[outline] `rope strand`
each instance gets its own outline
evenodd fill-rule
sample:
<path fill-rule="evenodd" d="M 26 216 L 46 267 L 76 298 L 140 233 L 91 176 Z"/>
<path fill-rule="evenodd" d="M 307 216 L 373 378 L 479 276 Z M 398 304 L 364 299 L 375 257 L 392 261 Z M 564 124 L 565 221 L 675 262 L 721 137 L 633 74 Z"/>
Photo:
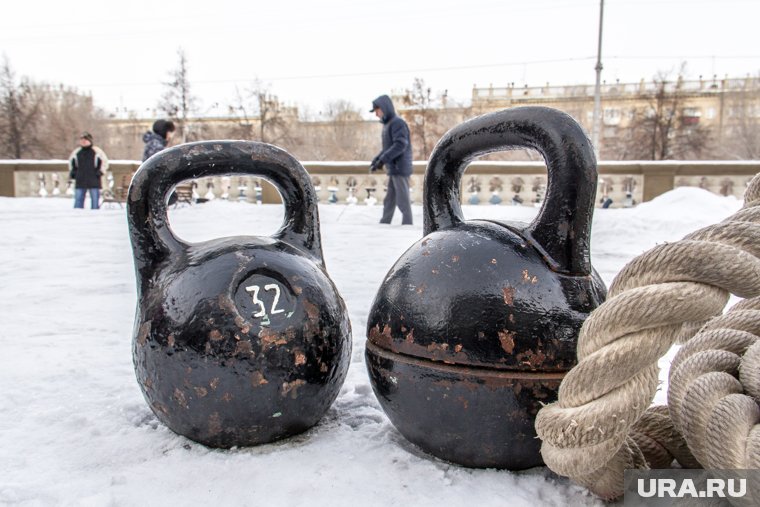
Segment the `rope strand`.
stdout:
<path fill-rule="evenodd" d="M 756 468 L 760 465 L 760 410 L 755 400 L 760 398 L 760 249 L 760 175 L 755 176 L 746 191 L 744 208 L 722 222 L 696 231 L 680 241 L 657 246 L 631 261 L 616 277 L 609 290 L 608 299 L 591 314 L 580 331 L 578 346 L 578 365 L 567 374 L 560 387 L 558 401 L 543 408 L 537 415 L 536 430 L 543 443 L 541 450 L 545 463 L 558 474 L 568 476 L 605 499 L 617 498 L 623 491 L 623 471 L 627 468 L 669 467 L 675 458 L 683 467 Z M 674 359 L 669 376 L 669 406 L 648 408 L 658 387 L 657 360 L 677 342 L 686 342 Z M 746 299 L 721 316 L 730 294 Z"/>

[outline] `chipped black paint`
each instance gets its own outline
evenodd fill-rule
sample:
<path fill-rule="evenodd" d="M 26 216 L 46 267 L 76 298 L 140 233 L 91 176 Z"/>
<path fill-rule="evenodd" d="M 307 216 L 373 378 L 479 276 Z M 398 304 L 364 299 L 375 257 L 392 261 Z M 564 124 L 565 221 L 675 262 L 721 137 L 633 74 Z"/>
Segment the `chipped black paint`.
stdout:
<path fill-rule="evenodd" d="M 137 379 L 148 403 L 159 419 L 175 432 L 211 447 L 247 446 L 268 442 L 304 431 L 318 422 L 337 396 L 348 369 L 351 348 L 350 325 L 344 303 L 326 273 L 322 257 L 316 199 L 304 167 L 283 150 L 263 143 L 219 141 L 188 144 L 165 151 L 143 164 L 131 184 L 127 209 L 138 284 L 138 303 L 134 330 L 133 355 Z M 166 199 L 173 185 L 185 179 L 225 174 L 248 174 L 266 177 L 280 189 L 285 205 L 285 223 L 273 237 L 244 236 L 187 244 L 174 236 L 167 222 Z"/>
<path fill-rule="evenodd" d="M 424 182 L 424 237 L 407 250 L 387 274 L 371 308 L 368 324 L 367 363 L 374 390 L 393 423 L 410 440 L 436 456 L 465 465 L 519 469 L 542 464 L 532 424 L 540 403 L 555 399 L 560 377 L 575 364 L 577 335 L 584 320 L 606 297 L 605 286 L 589 262 L 589 238 L 597 176 L 596 163 L 589 141 L 576 122 L 562 112 L 546 108 L 525 107 L 484 115 L 457 126 L 442 137 L 431 156 Z M 470 161 L 479 155 L 514 147 L 531 147 L 543 154 L 549 171 L 546 199 L 535 220 L 528 224 L 463 219 L 459 191 L 462 174 Z M 389 384 L 387 379 L 390 374 L 397 380 Z M 435 408 L 428 406 L 435 397 Z"/>

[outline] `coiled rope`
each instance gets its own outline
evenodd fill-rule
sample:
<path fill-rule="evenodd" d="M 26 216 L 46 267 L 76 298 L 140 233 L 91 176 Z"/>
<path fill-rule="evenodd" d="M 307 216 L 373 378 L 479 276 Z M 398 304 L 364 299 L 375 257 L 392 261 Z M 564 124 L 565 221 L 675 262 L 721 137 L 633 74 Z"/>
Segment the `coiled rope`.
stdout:
<path fill-rule="evenodd" d="M 607 500 L 623 494 L 623 470 L 634 468 L 668 468 L 675 458 L 684 468 L 760 468 L 760 375 L 760 174 L 754 177 L 746 190 L 744 208 L 722 222 L 696 231 L 678 242 L 659 245 L 631 261 L 617 276 L 608 291 L 608 299 L 591 314 L 579 332 L 578 363 L 567 375 L 560 386 L 558 401 L 545 407 L 537 414 L 536 429 L 542 441 L 541 453 L 546 464 L 558 474 L 569 477 Z M 658 386 L 658 359 L 678 342 L 686 342 L 674 358 L 669 377 L 668 406 L 649 408 Z M 721 315 L 731 294 L 746 299 Z"/>

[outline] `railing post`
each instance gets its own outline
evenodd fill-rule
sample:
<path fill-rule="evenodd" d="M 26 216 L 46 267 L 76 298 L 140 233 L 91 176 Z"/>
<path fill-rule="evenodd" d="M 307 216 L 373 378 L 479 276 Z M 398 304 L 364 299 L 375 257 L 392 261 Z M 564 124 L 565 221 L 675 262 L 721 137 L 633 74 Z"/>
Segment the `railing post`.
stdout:
<path fill-rule="evenodd" d="M 666 165 L 654 163 L 640 166 L 643 179 L 643 201 L 649 201 L 673 189 L 677 166 L 670 164 Z"/>
<path fill-rule="evenodd" d="M 4 165 L 0 166 L 0 196 L 5 197 L 15 197 L 15 173 L 17 165 Z"/>

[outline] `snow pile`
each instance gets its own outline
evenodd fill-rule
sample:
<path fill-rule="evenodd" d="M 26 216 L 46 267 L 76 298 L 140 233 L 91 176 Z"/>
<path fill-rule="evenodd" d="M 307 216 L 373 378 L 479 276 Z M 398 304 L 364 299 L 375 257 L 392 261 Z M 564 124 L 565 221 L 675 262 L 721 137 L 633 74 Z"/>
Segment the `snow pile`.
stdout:
<path fill-rule="evenodd" d="M 135 380 L 131 359 L 131 337 L 135 303 L 135 279 L 124 210 L 115 207 L 97 212 L 73 209 L 66 199 L 0 199 L 0 279 L 4 288 L 0 293 L 0 386 L 0 504 L 39 505 L 307 505 L 311 507 L 349 505 L 482 506 L 603 505 L 585 492 L 541 467 L 520 473 L 466 469 L 431 458 L 409 444 L 393 428 L 374 398 L 363 362 L 366 317 L 378 285 L 397 257 L 422 235 L 421 207 L 414 206 L 415 226 L 378 226 L 380 207 L 322 205 L 319 210 L 327 269 L 347 303 L 354 333 L 353 363 L 339 398 L 318 427 L 292 439 L 260 447 L 227 451 L 211 450 L 176 435 L 158 422 L 144 401 Z M 679 189 L 635 209 L 596 210 L 592 240 L 592 261 L 608 284 L 629 259 L 658 243 L 677 239 L 689 231 L 724 218 L 741 206 L 738 201 L 688 189 Z M 173 228 L 180 237 L 193 241 L 228 235 L 272 233 L 280 226 L 281 206 L 216 202 L 170 210 Z M 465 208 L 466 217 L 530 221 L 538 210 L 530 207 L 479 206 Z"/>

